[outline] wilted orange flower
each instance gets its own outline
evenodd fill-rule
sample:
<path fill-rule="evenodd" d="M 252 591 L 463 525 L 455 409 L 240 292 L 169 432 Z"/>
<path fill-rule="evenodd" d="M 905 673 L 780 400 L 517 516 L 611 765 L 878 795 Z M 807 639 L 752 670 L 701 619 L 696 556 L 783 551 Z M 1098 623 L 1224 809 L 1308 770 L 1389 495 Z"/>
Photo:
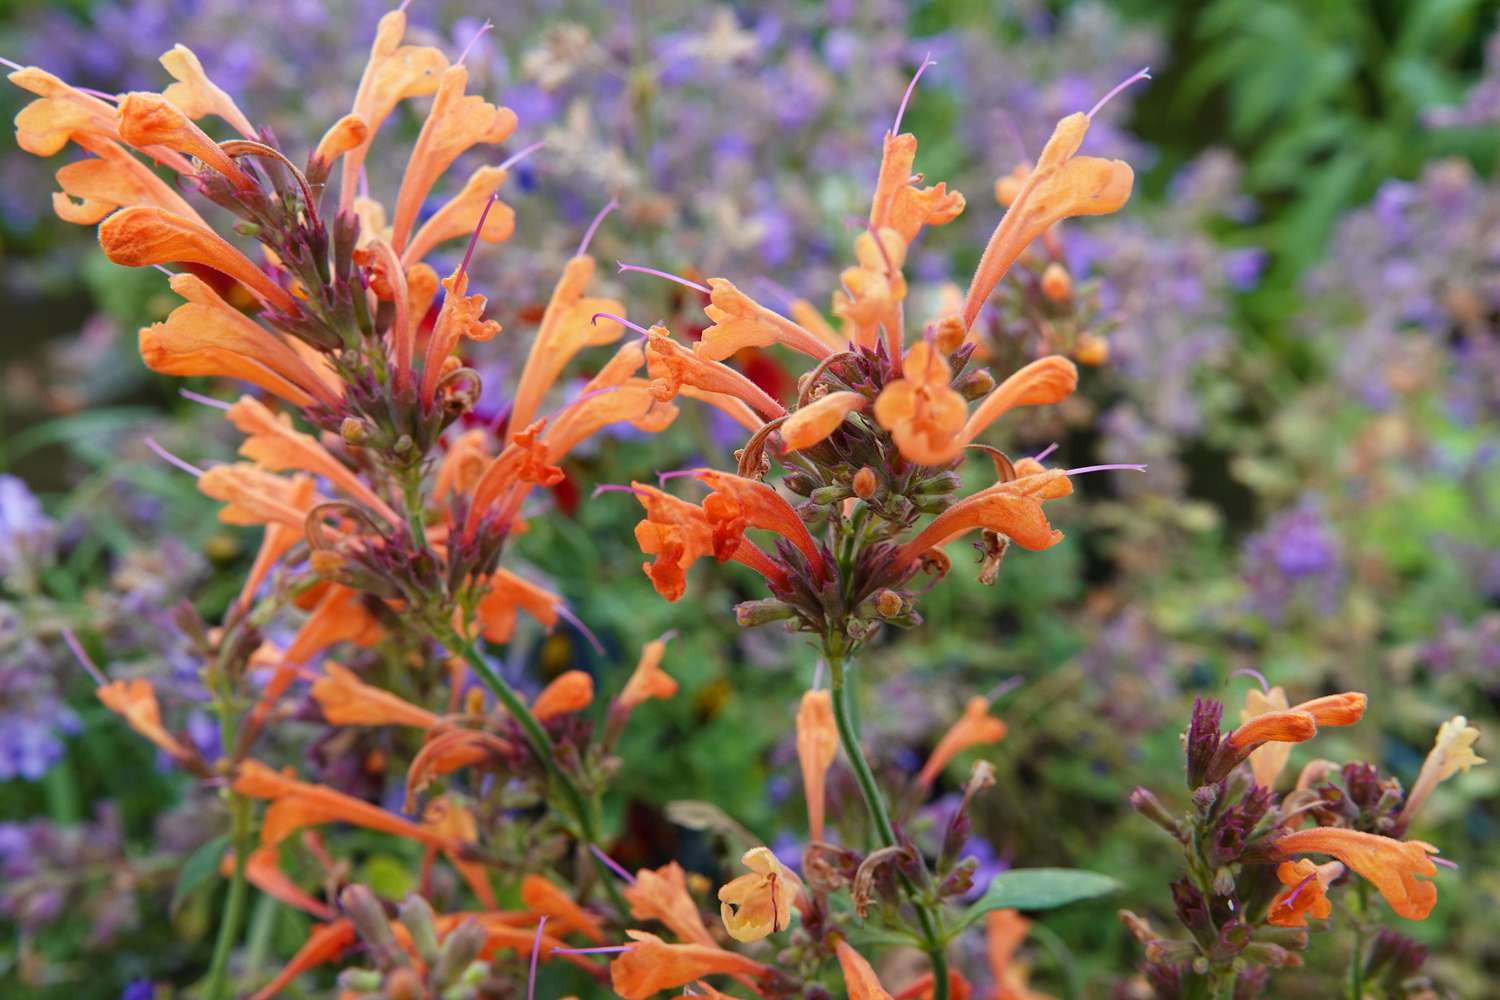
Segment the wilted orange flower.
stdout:
<path fill-rule="evenodd" d="M 822 841 L 825 810 L 825 777 L 838 753 L 839 743 L 830 692 L 823 689 L 815 689 L 804 692 L 796 718 L 796 744 L 803 780 L 809 820 L 810 837 L 813 842 Z"/>
<path fill-rule="evenodd" d="M 659 991 L 684 985 L 709 975 L 724 974 L 762 978 L 770 972 L 767 967 L 745 956 L 719 947 L 699 944 L 669 944 L 654 935 L 638 930 L 628 930 L 627 934 L 634 942 L 633 946 L 612 962 L 610 967 L 613 990 L 626 1000 L 644 1000 Z"/>
<path fill-rule="evenodd" d="M 1397 914 L 1409 919 L 1422 920 L 1428 916 L 1437 900 L 1437 888 L 1432 882 L 1419 880 L 1417 876 L 1434 877 L 1437 868 L 1428 856 L 1437 853 L 1437 848 L 1422 841 L 1404 841 L 1365 832 L 1333 827 L 1315 827 L 1280 835 L 1274 844 L 1283 857 L 1306 853 L 1328 854 L 1342 862 L 1351 870 L 1373 884 Z"/>
<path fill-rule="evenodd" d="M 675 695 L 678 689 L 678 682 L 660 667 L 665 653 L 667 636 L 645 643 L 637 665 L 618 697 L 619 704 L 629 711 L 648 699 L 669 699 Z"/>
<path fill-rule="evenodd" d="M 1326 894 L 1327 886 L 1344 873 L 1344 864 L 1334 861 L 1319 866 L 1306 859 L 1279 863 L 1276 874 L 1280 882 L 1288 888 L 1279 893 L 1269 906 L 1267 920 L 1271 925 L 1287 927 L 1304 927 L 1308 916 L 1318 919 L 1326 919 L 1332 914 L 1332 905 Z"/>
<path fill-rule="evenodd" d="M 989 715 L 989 700 L 981 696 L 975 696 L 967 702 L 963 715 L 943 737 L 933 751 L 917 778 L 918 783 L 924 786 L 930 785 L 952 759 L 964 751 L 973 747 L 997 743 L 1004 738 L 1007 728 L 1004 722 Z"/>
<path fill-rule="evenodd" d="M 641 869 L 636 874 L 635 881 L 621 890 L 630 907 L 631 916 L 638 920 L 656 920 L 668 928 L 682 941 L 716 948 L 714 939 L 688 889 L 684 869 L 675 861 L 655 870 Z"/>
<path fill-rule="evenodd" d="M 728 933 L 738 941 L 747 942 L 758 940 L 790 926 L 791 912 L 797 897 L 803 891 L 800 878 L 778 860 L 773 852 L 764 846 L 749 849 L 742 857 L 741 863 L 751 869 L 750 873 L 738 877 L 720 888 L 718 895 L 721 904 L 721 918 Z"/>
<path fill-rule="evenodd" d="M 131 728 L 177 760 L 184 761 L 195 756 L 164 728 L 161 722 L 160 710 L 154 689 L 144 677 L 127 680 L 118 680 L 100 685 L 95 692 L 101 703 L 122 717 Z"/>

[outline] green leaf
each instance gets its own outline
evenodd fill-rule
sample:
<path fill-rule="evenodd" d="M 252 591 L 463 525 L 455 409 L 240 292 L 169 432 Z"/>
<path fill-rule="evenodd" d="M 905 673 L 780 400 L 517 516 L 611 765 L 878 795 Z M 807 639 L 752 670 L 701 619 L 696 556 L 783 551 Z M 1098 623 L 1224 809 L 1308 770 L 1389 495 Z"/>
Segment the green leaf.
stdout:
<path fill-rule="evenodd" d="M 1118 891 L 1123 884 L 1109 876 L 1085 870 L 1058 868 L 1033 868 L 1002 872 L 991 881 L 983 896 L 966 911 L 960 921 L 960 927 L 968 926 L 990 911 L 1007 908 L 1030 911 L 1052 909 L 1082 900 L 1096 898 Z"/>
<path fill-rule="evenodd" d="M 226 833 L 205 842 L 190 855 L 179 872 L 168 911 L 175 914 L 184 900 L 196 889 L 217 874 L 220 861 L 229 845 L 230 837 Z"/>

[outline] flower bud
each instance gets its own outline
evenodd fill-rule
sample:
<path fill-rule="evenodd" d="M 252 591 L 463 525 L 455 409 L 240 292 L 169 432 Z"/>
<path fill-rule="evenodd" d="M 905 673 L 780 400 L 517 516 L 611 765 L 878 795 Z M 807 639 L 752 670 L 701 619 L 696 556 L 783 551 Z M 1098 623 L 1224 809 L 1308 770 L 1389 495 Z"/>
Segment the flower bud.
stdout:
<path fill-rule="evenodd" d="M 385 979 L 384 996 L 389 1000 L 425 1000 L 426 991 L 419 976 L 410 968 L 402 968 L 394 971 Z"/>
<path fill-rule="evenodd" d="M 891 618 L 901 614 L 905 607 L 905 602 L 901 595 L 893 590 L 887 588 L 879 591 L 875 596 L 874 602 L 877 613 L 884 618 Z"/>
<path fill-rule="evenodd" d="M 958 315 L 945 317 L 936 323 L 933 328 L 934 345 L 944 354 L 951 354 L 959 348 L 965 341 L 967 333 L 962 320 Z"/>
<path fill-rule="evenodd" d="M 442 951 L 432 973 L 439 986 L 446 987 L 455 983 L 463 972 L 478 958 L 486 940 L 486 932 L 472 917 L 465 920 L 444 939 Z"/>
<path fill-rule="evenodd" d="M 806 473 L 799 470 L 793 470 L 786 473 L 782 479 L 782 485 L 794 493 L 805 497 L 810 495 L 812 491 L 818 488 L 818 481 Z"/>
<path fill-rule="evenodd" d="M 1054 261 L 1046 266 L 1041 277 L 1041 291 L 1048 300 L 1054 303 L 1064 303 L 1070 298 L 1072 289 L 1072 280 L 1067 270 L 1061 263 Z"/>
<path fill-rule="evenodd" d="M 430 904 L 420 895 L 412 892 L 399 906 L 397 912 L 402 923 L 411 934 L 412 942 L 423 960 L 430 963 L 439 956 L 439 948 L 434 923 L 434 912 Z"/>
<path fill-rule="evenodd" d="M 781 601 L 773 599 L 762 599 L 743 602 L 735 606 L 736 621 L 742 627 L 752 627 L 795 617 L 795 608 Z"/>
<path fill-rule="evenodd" d="M 987 395 L 995 388 L 996 382 L 991 372 L 983 368 L 978 368 L 962 376 L 954 385 L 955 390 L 966 400 L 971 402 L 982 398 Z"/>
<path fill-rule="evenodd" d="M 1109 360 L 1110 350 L 1108 341 L 1097 335 L 1085 332 L 1078 337 L 1073 352 L 1073 357 L 1078 363 L 1093 367 L 1105 364 Z"/>
<path fill-rule="evenodd" d="M 834 503 L 846 499 L 851 495 L 849 489 L 842 485 L 836 484 L 814 489 L 808 496 L 814 504 L 823 505 Z"/>
<path fill-rule="evenodd" d="M 878 486 L 878 481 L 874 470 L 868 466 L 863 466 L 854 475 L 851 484 L 854 494 L 861 499 L 867 500 L 874 496 Z"/>
<path fill-rule="evenodd" d="M 353 416 L 348 416 L 340 423 L 340 436 L 346 444 L 356 447 L 363 445 L 369 436 L 369 429 L 365 422 Z"/>
<path fill-rule="evenodd" d="M 1130 795 L 1130 805 L 1139 814 L 1165 830 L 1178 840 L 1185 842 L 1186 835 L 1180 822 L 1170 814 L 1157 797 L 1149 790 L 1143 787 L 1137 787 Z"/>

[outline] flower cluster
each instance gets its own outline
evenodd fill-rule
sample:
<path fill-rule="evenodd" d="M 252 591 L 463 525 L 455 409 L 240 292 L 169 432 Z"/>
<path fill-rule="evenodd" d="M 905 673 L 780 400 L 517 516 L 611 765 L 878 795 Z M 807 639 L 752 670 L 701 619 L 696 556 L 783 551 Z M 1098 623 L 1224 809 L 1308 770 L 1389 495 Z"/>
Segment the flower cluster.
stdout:
<path fill-rule="evenodd" d="M 1145 948 L 1144 974 L 1162 1000 L 1195 996 L 1208 987 L 1240 998 L 1267 995 L 1271 970 L 1301 965 L 1309 930 L 1325 929 L 1334 909 L 1334 889 L 1351 886 L 1350 916 L 1357 933 L 1350 982 L 1358 984 L 1390 976 L 1392 986 L 1417 974 L 1410 960 L 1394 961 L 1393 952 L 1412 950 L 1399 935 L 1380 930 L 1365 887 L 1373 886 L 1394 914 L 1409 920 L 1426 920 L 1438 901 L 1436 846 L 1403 836 L 1436 784 L 1482 761 L 1470 749 L 1480 733 L 1459 716 L 1443 724 L 1419 777 L 1408 792 L 1367 763 L 1338 764 L 1321 758 L 1307 763 L 1288 792 L 1276 791 L 1294 746 L 1311 740 L 1323 728 L 1355 725 L 1365 713 L 1366 696 L 1348 691 L 1291 705 L 1282 687 L 1249 690 L 1238 728 L 1222 731 L 1223 703 L 1199 698 L 1183 738 L 1192 806 L 1178 817 L 1145 787 L 1133 792 L 1131 805 L 1183 845 L 1186 875 L 1170 886 L 1176 914 L 1189 935 L 1186 939 L 1163 936 L 1142 916 L 1122 910 L 1124 923 Z M 1319 864 L 1307 854 L 1330 859 Z"/>

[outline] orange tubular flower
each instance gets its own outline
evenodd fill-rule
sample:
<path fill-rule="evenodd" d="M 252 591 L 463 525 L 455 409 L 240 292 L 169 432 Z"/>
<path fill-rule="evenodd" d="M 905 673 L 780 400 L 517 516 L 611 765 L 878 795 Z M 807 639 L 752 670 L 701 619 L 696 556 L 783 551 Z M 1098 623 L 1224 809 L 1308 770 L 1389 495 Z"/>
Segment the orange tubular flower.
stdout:
<path fill-rule="evenodd" d="M 116 209 L 134 205 L 148 205 L 201 222 L 201 217 L 177 192 L 144 163 L 129 153 L 118 143 L 108 139 L 84 134 L 75 136 L 75 141 L 96 157 L 68 163 L 56 172 L 55 176 L 62 190 L 53 194 L 53 209 L 61 219 L 75 224 L 95 225 Z"/>
<path fill-rule="evenodd" d="M 418 795 L 437 777 L 486 761 L 497 755 L 503 757 L 509 755 L 511 747 L 505 740 L 486 732 L 469 729 L 454 729 L 432 736 L 412 759 L 407 772 L 404 811 L 410 812 L 415 808 Z"/>
<path fill-rule="evenodd" d="M 766 308 L 742 292 L 731 282 L 723 278 L 710 278 L 711 301 L 704 310 L 712 325 L 705 329 L 694 350 L 697 355 L 709 361 L 723 361 L 746 347 L 765 347 L 778 343 L 820 361 L 832 354 L 833 350 L 826 341 L 797 323 Z"/>
<path fill-rule="evenodd" d="M 952 759 L 965 750 L 978 746 L 995 744 L 1004 738 L 1007 728 L 1004 722 L 989 715 L 989 701 L 981 696 L 975 696 L 967 702 L 963 715 L 941 739 L 916 779 L 924 787 L 930 785 Z"/>
<path fill-rule="evenodd" d="M 395 106 L 403 100 L 433 94 L 438 88 L 441 74 L 448 64 L 447 58 L 440 50 L 430 47 L 400 45 L 407 26 L 405 11 L 399 9 L 387 13 L 379 21 L 370 56 L 357 90 L 352 112 L 367 124 L 368 131 L 366 141 L 348 151 L 343 162 L 339 210 L 352 210 L 362 168 L 371 142 Z"/>
<path fill-rule="evenodd" d="M 357 934 L 351 922 L 345 918 L 315 927 L 311 932 L 306 942 L 291 960 L 271 982 L 251 996 L 249 1000 L 271 1000 L 303 973 L 333 961 L 354 945 L 357 939 Z"/>
<path fill-rule="evenodd" d="M 656 920 L 668 928 L 682 941 L 711 948 L 717 945 L 687 887 L 685 873 L 679 864 L 674 861 L 657 870 L 642 869 L 637 872 L 635 881 L 621 890 L 631 909 L 631 916 L 638 920 Z"/>
<path fill-rule="evenodd" d="M 632 710 L 644 701 L 652 699 L 670 700 L 678 691 L 678 682 L 663 670 L 660 665 L 665 653 L 667 638 L 663 637 L 646 643 L 642 650 L 637 666 L 618 696 L 619 704 L 627 711 Z"/>
<path fill-rule="evenodd" d="M 482 318 L 488 301 L 483 295 L 465 295 L 469 279 L 466 273 L 456 271 L 441 283 L 448 292 L 428 342 L 421 386 L 421 397 L 428 405 L 434 401 L 437 385 L 445 373 L 445 364 L 462 339 L 481 341 L 492 339 L 500 330 L 500 323 Z"/>
<path fill-rule="evenodd" d="M 740 533 L 725 523 L 724 519 L 729 518 L 748 527 L 772 531 L 791 542 L 802 554 L 816 575 L 822 576 L 825 568 L 822 554 L 802 519 L 786 500 L 771 486 L 761 481 L 711 469 L 696 469 L 691 476 L 707 485 L 714 491 L 705 499 L 704 508 L 717 536 L 723 530 L 725 540 Z M 717 497 L 733 504 L 728 510 L 726 504 L 710 504 Z M 721 551 L 722 540 L 716 537 L 715 544 L 716 551 Z"/>
<path fill-rule="evenodd" d="M 245 870 L 247 881 L 261 891 L 277 900 L 322 920 L 332 920 L 335 915 L 332 909 L 297 886 L 279 867 L 279 849 L 275 846 L 255 848 L 247 857 Z M 220 865 L 220 873 L 226 877 L 232 877 L 236 864 L 235 852 L 232 848 L 226 851 Z"/>
<path fill-rule="evenodd" d="M 874 411 L 877 421 L 889 431 L 904 456 L 920 465 L 940 465 L 952 460 L 963 448 L 957 441 L 968 415 L 964 397 L 951 387 L 952 372 L 947 360 L 932 344 L 924 340 L 913 345 L 905 356 L 902 377 L 886 385 L 877 399 Z"/>
<path fill-rule="evenodd" d="M 1257 785 L 1268 788 L 1274 787 L 1276 780 L 1283 771 L 1292 751 L 1293 744 L 1284 742 L 1269 742 L 1250 753 L 1249 762 Z M 1252 686 L 1247 692 L 1245 708 L 1241 711 L 1241 724 L 1247 724 L 1256 718 L 1271 713 L 1286 712 L 1289 708 L 1287 697 L 1282 687 L 1276 686 L 1264 693 Z"/>
<path fill-rule="evenodd" d="M 685 594 L 687 569 L 699 558 L 711 555 L 721 560 L 730 559 L 740 562 L 759 572 L 776 586 L 785 586 L 787 573 L 751 542 L 739 538 L 735 547 L 724 552 L 716 548 L 714 530 L 704 509 L 649 485 L 634 482 L 630 489 L 645 509 L 648 517 L 636 525 L 635 536 L 644 554 L 657 557 L 655 561 L 643 564 L 643 569 L 659 594 L 669 601 L 676 601 Z"/>
<path fill-rule="evenodd" d="M 481 633 L 488 641 L 498 644 L 508 643 L 514 632 L 519 610 L 524 610 L 550 630 L 556 626 L 563 601 L 559 596 L 500 567 L 489 578 L 475 612 Z"/>
<path fill-rule="evenodd" d="M 842 423 L 849 414 L 867 409 L 868 401 L 864 395 L 850 391 L 836 391 L 829 393 L 794 412 L 779 429 L 787 451 L 796 451 L 814 446 L 829 437 Z"/>
<path fill-rule="evenodd" d="M 243 189 L 254 188 L 255 182 L 238 167 L 232 159 L 179 108 L 165 96 L 148 92 L 132 92 L 122 96 L 118 105 L 118 127 L 121 138 L 130 145 L 140 149 L 156 146 L 163 146 L 197 158 Z"/>
<path fill-rule="evenodd" d="M 140 329 L 139 348 L 146 365 L 158 373 L 184 376 L 205 375 L 235 378 L 258 386 L 297 406 L 317 404 L 337 409 L 341 394 L 320 360 L 318 369 L 290 343 L 230 306 L 202 280 L 186 272 L 172 276 L 169 286 L 188 302 L 174 309 L 166 321 Z M 111 221 L 134 208 L 111 215 Z"/>
<path fill-rule="evenodd" d="M 1401 824 L 1409 823 L 1437 786 L 1461 771 L 1466 773 L 1472 766 L 1487 763 L 1472 750 L 1480 734 L 1478 729 L 1469 725 L 1465 716 L 1455 716 L 1440 725 L 1433 747 L 1426 758 L 1417 779 L 1407 797 L 1398 819 Z"/>
<path fill-rule="evenodd" d="M 890 993 L 884 989 L 870 963 L 843 939 L 839 938 L 836 944 L 836 954 L 841 967 L 849 1000 L 892 1000 Z"/>
<path fill-rule="evenodd" d="M 558 716 L 581 711 L 592 703 L 594 692 L 593 678 L 582 670 L 570 670 L 557 677 L 539 694 L 531 707 L 532 714 L 541 722 Z"/>
<path fill-rule="evenodd" d="M 152 685 L 144 677 L 127 680 L 118 680 L 96 687 L 96 697 L 110 710 L 120 715 L 133 730 L 179 761 L 190 760 L 194 755 L 164 728 L 161 722 L 159 705 Z"/>
<path fill-rule="evenodd" d="M 239 604 L 246 609 L 277 562 L 305 537 L 304 526 L 275 521 L 267 523 L 261 545 L 240 592 Z M 287 499 L 287 506 L 295 510 L 310 510 L 314 504 L 315 491 L 312 477 L 300 476 L 292 479 L 293 488 Z"/>
<path fill-rule="evenodd" d="M 279 524 L 294 530 L 300 539 L 310 508 L 325 500 L 309 490 L 311 480 L 307 477 L 284 477 L 266 471 L 251 463 L 236 463 L 211 467 L 197 481 L 198 489 L 208 496 L 227 505 L 219 511 L 219 519 L 225 523 L 246 526 Z"/>
<path fill-rule="evenodd" d="M 784 407 L 741 373 L 719 362 L 707 361 L 674 340 L 665 328 L 658 326 L 650 328 L 647 343 L 647 361 L 658 400 L 669 401 L 685 385 L 710 393 L 731 397 L 747 405 L 760 417 L 770 419 L 787 415 Z"/>
<path fill-rule="evenodd" d="M 603 942 L 604 938 L 599 919 L 580 906 L 563 890 L 541 875 L 532 873 L 525 876 L 522 883 L 521 892 L 522 899 L 528 909 L 537 914 L 546 915 L 565 931 L 577 931 L 597 943 Z"/>
<path fill-rule="evenodd" d="M 934 994 L 933 985 L 935 980 L 932 973 L 928 972 L 919 977 L 899 993 L 894 995 L 893 1000 L 933 1000 Z M 973 995 L 973 987 L 958 970 L 949 968 L 948 976 L 950 1000 L 969 1000 Z"/>
<path fill-rule="evenodd" d="M 986 937 L 988 959 L 995 987 L 990 1000 L 1053 1000 L 1048 996 L 1031 990 L 1028 983 L 1028 970 L 1026 965 L 1015 960 L 1015 954 L 1029 932 L 1031 922 L 1012 909 L 999 909 L 991 912 L 986 919 Z"/>
<path fill-rule="evenodd" d="M 296 431 L 287 415 L 276 415 L 253 397 L 243 396 L 227 411 L 227 419 L 247 437 L 240 449 L 240 455 L 271 471 L 299 470 L 322 476 L 346 494 L 385 518 L 392 525 L 402 525 L 402 518 L 361 479 L 331 454 L 313 436 Z"/>
<path fill-rule="evenodd" d="M 720 888 L 718 895 L 721 905 L 721 918 L 727 931 L 737 941 L 752 942 L 789 927 L 794 903 L 803 890 L 801 881 L 796 874 L 782 864 L 771 850 L 765 847 L 755 847 L 746 852 L 740 861 L 752 871 L 738 877 Z"/>
<path fill-rule="evenodd" d="M 823 840 L 825 808 L 825 781 L 827 772 L 838 754 L 839 743 L 830 693 L 826 690 L 808 690 L 802 697 L 796 719 L 796 746 L 803 779 L 807 806 L 811 841 L 816 842 Z"/>
<path fill-rule="evenodd" d="M 1255 717 L 1240 726 L 1227 737 L 1228 745 L 1240 749 L 1267 742 L 1298 743 L 1311 739 L 1317 732 L 1316 720 L 1311 713 L 1295 710 L 1269 712 Z"/>
<path fill-rule="evenodd" d="M 1306 712 L 1312 715 L 1319 726 L 1335 727 L 1353 725 L 1361 720 L 1367 705 L 1367 696 L 1359 692 L 1344 692 L 1314 699 L 1294 706 L 1294 710 Z"/>
<path fill-rule="evenodd" d="M 971 328 L 983 304 L 1010 267 L 1031 242 L 1056 223 L 1071 217 L 1106 214 L 1119 210 L 1129 198 L 1133 184 L 1133 170 L 1122 161 L 1076 156 L 1091 122 L 1089 115 L 1076 113 L 1061 119 L 1043 150 L 1035 168 L 1027 176 L 986 247 L 965 299 L 962 316 L 965 329 Z"/>
<path fill-rule="evenodd" d="M 333 162 L 353 149 L 365 143 L 369 137 L 369 128 L 365 121 L 351 112 L 342 117 L 326 131 L 315 148 L 311 158 L 315 171 L 320 165 L 323 170 L 330 169 Z"/>
<path fill-rule="evenodd" d="M 624 314 L 624 307 L 618 300 L 587 296 L 587 289 L 593 279 L 596 265 L 592 256 L 578 255 L 568 261 L 549 301 L 517 385 L 509 425 L 514 433 L 532 423 L 544 397 L 567 365 L 578 353 L 588 348 L 615 343 L 623 333 L 622 325 L 604 316 L 594 317 L 600 313 Z"/>
<path fill-rule="evenodd" d="M 365 684 L 351 671 L 330 660 L 324 663 L 325 676 L 314 682 L 310 691 L 329 723 L 339 726 L 357 725 L 370 726 L 404 725 L 428 730 L 439 721 L 435 714 L 381 688 Z"/>
<path fill-rule="evenodd" d="M 699 944 L 669 944 L 654 935 L 638 930 L 628 930 L 627 935 L 635 942 L 630 950 L 621 954 L 610 966 L 612 987 L 624 1000 L 646 1000 L 658 991 L 675 988 L 713 974 L 742 975 L 758 979 L 768 975 L 771 970 L 753 959 L 719 947 Z"/>
<path fill-rule="evenodd" d="M 1314 827 L 1281 835 L 1274 844 L 1284 858 L 1305 853 L 1329 854 L 1374 885 L 1397 914 L 1408 919 L 1423 920 L 1429 915 L 1437 900 L 1437 888 L 1432 882 L 1419 880 L 1417 876 L 1433 877 L 1437 869 L 1428 855 L 1437 854 L 1437 848 L 1422 841 L 1404 841 L 1365 832 L 1333 827 Z"/>
<path fill-rule="evenodd" d="M 888 227 L 895 230 L 906 244 L 914 240 L 922 227 L 944 225 L 956 219 L 965 208 L 965 197 L 957 191 L 948 191 L 944 182 L 922 189 L 912 183 L 917 145 L 916 137 L 909 133 L 894 134 L 888 131 L 884 139 L 881 164 L 869 220 L 870 227 L 877 229 Z"/>
<path fill-rule="evenodd" d="M 158 60 L 176 82 L 168 86 L 162 95 L 194 121 L 214 114 L 228 123 L 247 139 L 259 139 L 255 128 L 230 96 L 210 80 L 194 51 L 178 43 Z"/>
<path fill-rule="evenodd" d="M 99 242 L 107 257 L 118 265 L 136 267 L 174 263 L 193 263 L 212 268 L 236 280 L 264 303 L 284 313 L 297 314 L 296 300 L 240 251 L 216 233 L 199 222 L 155 206 L 131 206 L 110 216 L 99 226 Z"/>
<path fill-rule="evenodd" d="M 1072 491 L 1071 483 L 1062 470 L 1048 470 L 1000 483 L 972 495 L 959 502 L 929 523 L 925 529 L 898 551 L 896 564 L 907 564 L 929 550 L 943 545 L 966 532 L 979 528 L 989 528 L 1006 536 L 1023 549 L 1038 551 L 1048 548 L 1062 540 L 1063 533 L 1052 529 L 1042 508 L 1043 501 L 1068 496 Z"/>
<path fill-rule="evenodd" d="M 391 244 L 398 253 L 403 249 L 415 223 L 419 209 L 436 181 L 459 156 L 477 144 L 500 144 L 513 132 L 518 120 L 510 109 L 491 105 L 480 96 L 464 94 L 468 80 L 468 68 L 458 63 L 448 67 L 440 74 L 436 94 L 427 118 L 411 153 L 396 202 Z"/>
<path fill-rule="evenodd" d="M 444 840 L 443 853 L 451 865 L 456 869 L 481 903 L 490 910 L 499 907 L 487 867 L 481 863 L 464 859 L 457 848 L 458 844 L 478 841 L 477 823 L 471 811 L 449 796 L 440 796 L 427 803 L 423 813 L 422 827 Z M 430 844 L 426 847 L 424 867 L 430 864 L 439 848 Z"/>
<path fill-rule="evenodd" d="M 262 824 L 261 841 L 263 846 L 278 844 L 293 832 L 306 826 L 339 821 L 398 836 L 441 848 L 452 847 L 452 840 L 379 807 L 323 785 L 304 782 L 275 771 L 254 759 L 241 762 L 232 786 L 237 793 L 253 798 L 270 800 L 272 804 Z"/>
<path fill-rule="evenodd" d="M 850 344 L 873 350 L 882 328 L 886 331 L 888 349 L 892 357 L 899 356 L 903 333 L 902 304 L 909 292 L 902 269 L 905 261 L 906 244 L 894 230 L 887 228 L 859 234 L 854 243 L 857 266 L 845 269 L 840 276 L 841 288 L 833 294 L 834 313 L 845 321 Z"/>
<path fill-rule="evenodd" d="M 1267 922 L 1275 926 L 1290 927 L 1305 927 L 1308 916 L 1322 920 L 1332 915 L 1332 905 L 1326 894 L 1327 887 L 1345 871 L 1344 864 L 1334 861 L 1320 866 L 1307 859 L 1281 862 L 1277 870 L 1277 876 L 1281 883 L 1288 887 L 1275 897 L 1268 909 Z"/>
<path fill-rule="evenodd" d="M 508 177 L 508 171 L 495 166 L 483 166 L 473 172 L 459 193 L 437 210 L 416 233 L 401 255 L 402 264 L 411 266 L 422 260 L 435 248 L 444 242 L 473 234 L 483 218 L 484 226 L 479 232 L 479 240 L 486 243 L 501 243 L 510 238 L 515 229 L 515 212 L 509 205 L 492 198 Z"/>

